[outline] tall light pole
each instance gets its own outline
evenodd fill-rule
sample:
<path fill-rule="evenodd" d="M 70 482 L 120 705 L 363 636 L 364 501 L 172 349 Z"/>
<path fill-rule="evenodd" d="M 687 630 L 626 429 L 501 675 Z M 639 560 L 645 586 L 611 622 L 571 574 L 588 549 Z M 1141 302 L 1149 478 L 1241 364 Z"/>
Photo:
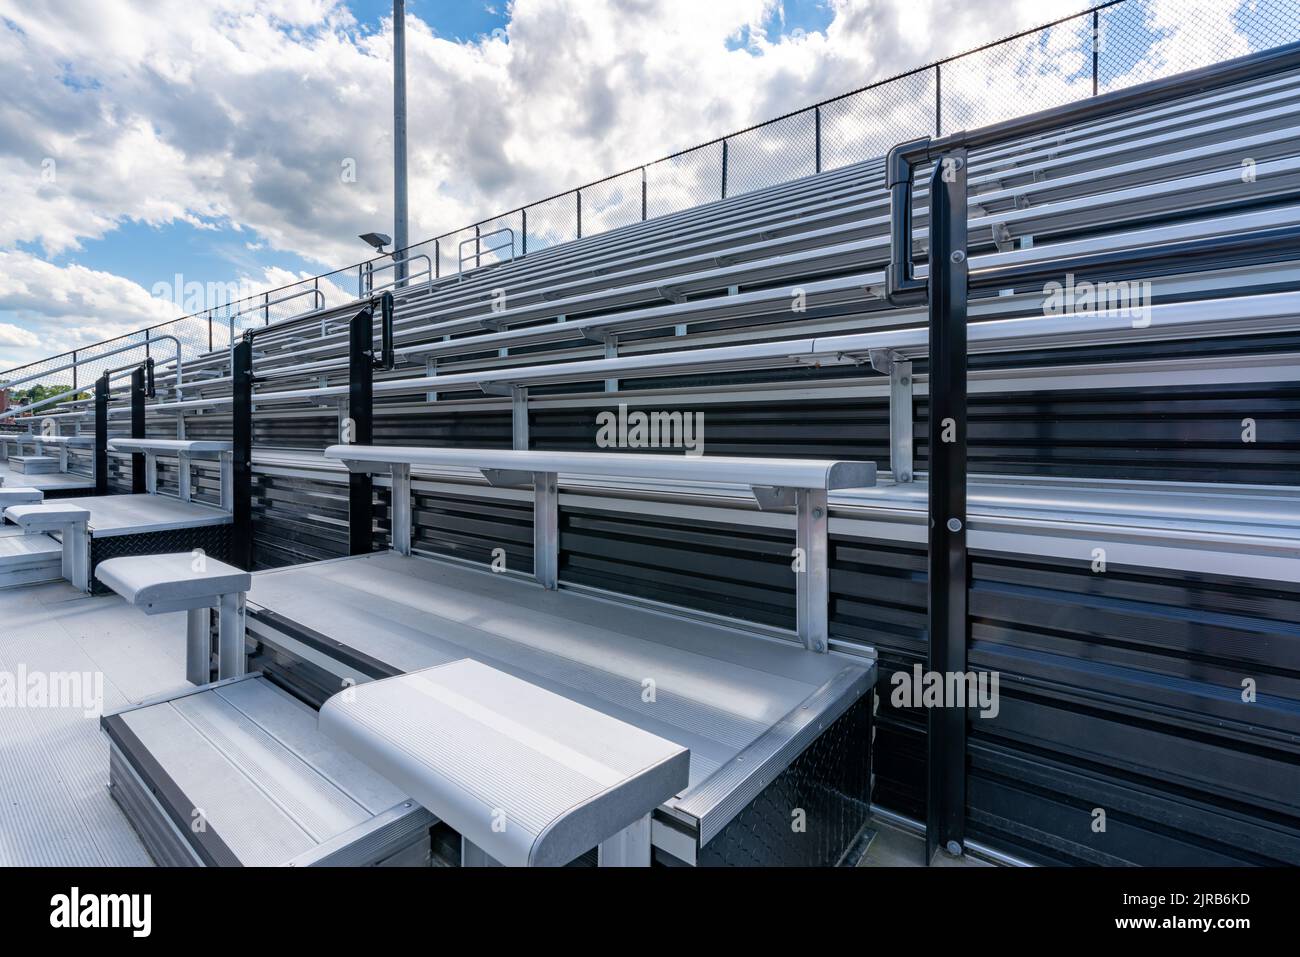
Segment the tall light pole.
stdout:
<path fill-rule="evenodd" d="M 408 226 L 407 177 L 407 132 L 405 42 L 405 0 L 393 0 L 393 57 L 394 79 L 393 94 L 394 116 L 394 216 L 395 274 L 396 286 L 406 285 L 407 271 L 405 260 L 405 250 L 409 244 Z"/>

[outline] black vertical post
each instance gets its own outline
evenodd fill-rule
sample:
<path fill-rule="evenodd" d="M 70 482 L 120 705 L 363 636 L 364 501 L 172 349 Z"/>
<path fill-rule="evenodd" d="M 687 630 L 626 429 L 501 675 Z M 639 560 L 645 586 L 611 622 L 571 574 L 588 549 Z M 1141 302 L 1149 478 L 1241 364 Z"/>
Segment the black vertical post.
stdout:
<path fill-rule="evenodd" d="M 581 190 L 575 190 L 576 210 L 576 239 L 582 239 L 582 197 Z"/>
<path fill-rule="evenodd" d="M 1094 10 L 1092 16 L 1092 87 L 1094 96 L 1098 95 L 1099 85 L 1099 12 Z"/>
<path fill-rule="evenodd" d="M 521 258 L 526 257 L 527 253 L 527 210 L 525 208 L 521 210 Z"/>
<path fill-rule="evenodd" d="M 145 380 L 145 369 L 141 366 L 132 371 L 131 378 L 130 396 L 131 406 L 131 438 L 142 439 L 146 437 L 145 399 L 146 395 Z M 142 494 L 146 492 L 145 477 L 145 456 L 141 453 L 134 453 L 131 457 L 132 481 L 132 494 Z"/>
<path fill-rule="evenodd" d="M 108 460 L 107 451 L 108 431 L 109 377 L 106 372 L 95 381 L 94 465 L 95 495 L 108 495 Z"/>
<path fill-rule="evenodd" d="M 253 569 L 252 506 L 253 394 L 252 341 L 244 337 L 234 346 L 232 360 L 232 523 L 232 563 L 246 571 Z"/>
<path fill-rule="evenodd" d="M 967 484 L 967 150 L 956 149 L 937 158 L 930 186 L 929 330 L 929 424 L 928 671 L 943 676 L 965 673 L 968 629 Z M 928 710 L 927 862 L 939 846 L 958 853 L 964 841 L 966 790 L 966 708 L 949 701 Z"/>
<path fill-rule="evenodd" d="M 722 144 L 721 173 L 721 199 L 727 198 L 729 152 L 728 145 L 728 140 L 723 139 Z"/>
<path fill-rule="evenodd" d="M 359 312 L 350 322 L 349 369 L 349 398 L 348 417 L 351 421 L 349 440 L 355 444 L 368 445 L 373 444 L 373 379 L 374 365 L 373 342 L 373 311 L 368 308 Z M 373 479 L 369 473 L 349 473 L 349 555 L 369 554 L 373 548 Z"/>
<path fill-rule="evenodd" d="M 941 96 L 941 72 L 940 65 L 936 63 L 935 68 L 936 104 L 935 105 L 935 137 L 938 138 L 941 134 L 942 103 Z"/>
<path fill-rule="evenodd" d="M 641 220 L 646 222 L 647 218 L 648 206 L 647 201 L 648 197 L 647 182 L 647 174 L 644 166 L 641 170 L 642 175 L 641 188 Z"/>
<path fill-rule="evenodd" d="M 815 107 L 814 112 L 815 134 L 815 173 L 821 174 L 822 169 L 822 127 L 820 107 Z"/>

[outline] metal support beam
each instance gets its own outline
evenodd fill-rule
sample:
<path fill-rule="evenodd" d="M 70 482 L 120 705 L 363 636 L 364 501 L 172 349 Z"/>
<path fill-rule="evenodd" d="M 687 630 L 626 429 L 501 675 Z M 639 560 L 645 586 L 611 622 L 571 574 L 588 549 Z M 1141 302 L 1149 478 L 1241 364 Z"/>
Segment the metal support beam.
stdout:
<path fill-rule="evenodd" d="M 607 334 L 604 338 L 604 357 L 608 359 L 618 358 L 618 343 L 617 336 L 613 334 Z M 608 393 L 613 393 L 619 390 L 619 378 L 609 378 L 604 380 L 604 390 Z"/>
<path fill-rule="evenodd" d="M 221 508 L 226 511 L 233 511 L 234 493 L 234 485 L 233 452 L 226 452 L 220 454 L 219 463 L 219 503 Z"/>
<path fill-rule="evenodd" d="M 530 442 L 528 412 L 528 389 L 524 386 L 515 385 L 510 387 L 512 415 L 512 449 L 528 451 Z"/>
<path fill-rule="evenodd" d="M 90 591 L 90 536 L 85 521 L 68 523 L 61 531 L 62 543 L 61 568 L 63 577 L 67 580 L 79 591 L 86 592 Z"/>
<path fill-rule="evenodd" d="M 533 476 L 534 498 L 534 577 L 546 590 L 555 590 L 558 586 L 559 539 L 558 520 L 558 474 L 553 472 L 535 472 Z"/>
<path fill-rule="evenodd" d="M 373 312 L 369 309 L 362 309 L 349 322 L 349 379 L 348 410 L 351 421 L 351 443 L 367 445 L 373 444 Z M 373 479 L 370 473 L 353 473 L 349 477 L 349 555 L 369 554 L 373 548 Z"/>
<path fill-rule="evenodd" d="M 192 488 L 192 477 L 191 462 L 189 454 L 181 451 L 178 455 L 178 478 L 179 496 L 182 501 L 191 502 L 193 497 Z"/>
<path fill-rule="evenodd" d="M 929 328 L 929 426 L 928 671 L 944 676 L 965 673 L 968 641 L 967 467 L 967 150 L 955 149 L 938 157 L 930 185 Z M 966 792 L 966 710 L 948 702 L 928 709 L 927 862 L 939 846 L 959 854 L 964 840 Z"/>
<path fill-rule="evenodd" d="M 96 380 L 94 401 L 95 415 L 94 430 L 93 475 L 95 486 L 95 495 L 108 495 L 108 461 L 107 452 L 108 428 L 109 376 L 105 373 Z"/>
<path fill-rule="evenodd" d="M 890 403 L 889 407 L 890 441 L 890 468 L 895 483 L 908 483 L 914 480 L 913 391 L 912 362 L 889 350 L 871 350 L 869 356 L 872 369 L 890 376 Z"/>
<path fill-rule="evenodd" d="M 246 673 L 247 665 L 245 646 L 246 603 L 244 593 L 234 593 L 221 596 L 219 600 L 218 649 L 218 681 L 241 676 Z"/>
<path fill-rule="evenodd" d="M 413 509 L 410 465 L 403 463 L 396 463 L 391 466 L 391 537 L 392 549 L 399 554 L 409 556 L 412 551 Z"/>
<path fill-rule="evenodd" d="M 211 679 L 211 608 L 191 608 L 187 611 L 186 680 L 195 685 L 207 685 Z"/>
<path fill-rule="evenodd" d="M 252 515 L 252 459 L 253 437 L 252 406 L 253 380 L 251 339 L 243 338 L 232 349 L 232 447 L 230 492 L 232 517 L 232 563 L 246 571 L 251 571 L 253 564 Z"/>
<path fill-rule="evenodd" d="M 131 438 L 146 439 L 145 369 L 141 367 L 132 371 L 130 391 L 131 413 Z M 132 494 L 141 494 L 147 491 L 145 455 L 138 453 L 131 455 L 132 479 Z"/>
<path fill-rule="evenodd" d="M 896 483 L 908 483 L 914 480 L 913 391 L 912 361 L 894 361 L 890 373 L 890 454 L 891 472 Z"/>
<path fill-rule="evenodd" d="M 829 575 L 828 568 L 828 496 L 826 490 L 798 489 L 795 496 L 796 520 L 796 562 L 797 628 L 800 639 L 809 650 L 825 653 L 828 646 Z"/>
<path fill-rule="evenodd" d="M 157 494 L 157 458 L 156 453 L 150 452 L 145 452 L 144 457 L 144 489 L 147 494 Z"/>
<path fill-rule="evenodd" d="M 646 815 L 599 844 L 597 850 L 597 862 L 599 867 L 651 867 L 651 817 Z"/>

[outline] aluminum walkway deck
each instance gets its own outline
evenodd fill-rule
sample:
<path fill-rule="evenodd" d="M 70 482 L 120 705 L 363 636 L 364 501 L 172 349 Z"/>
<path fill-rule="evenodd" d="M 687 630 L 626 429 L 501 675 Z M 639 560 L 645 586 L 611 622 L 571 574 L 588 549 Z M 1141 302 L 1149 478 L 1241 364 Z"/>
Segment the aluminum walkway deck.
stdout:
<path fill-rule="evenodd" d="M 94 479 L 88 475 L 55 472 L 40 474 L 27 474 L 11 469 L 7 462 L 0 462 L 0 484 L 11 487 L 29 487 L 38 489 L 48 494 L 63 494 L 88 493 L 94 491 Z"/>
<path fill-rule="evenodd" d="M 95 598 L 80 594 L 64 582 L 0 592 L 0 681 L 15 683 L 20 678 L 48 681 L 58 674 L 91 674 L 81 701 L 65 695 L 61 706 L 39 705 L 40 698 L 24 694 L 21 706 L 0 708 L 0 866 L 146 866 L 152 863 L 137 835 L 112 800 L 108 791 L 109 753 L 94 706 L 95 693 L 102 690 L 102 709 L 108 712 L 185 686 L 184 614 L 146 618 L 114 596 Z"/>
<path fill-rule="evenodd" d="M 131 494 L 94 497 L 69 498 L 64 503 L 85 508 L 91 512 L 89 526 L 92 536 L 102 538 L 123 535 L 132 535 L 231 524 L 231 514 L 214 506 L 185 501 L 161 495 Z"/>

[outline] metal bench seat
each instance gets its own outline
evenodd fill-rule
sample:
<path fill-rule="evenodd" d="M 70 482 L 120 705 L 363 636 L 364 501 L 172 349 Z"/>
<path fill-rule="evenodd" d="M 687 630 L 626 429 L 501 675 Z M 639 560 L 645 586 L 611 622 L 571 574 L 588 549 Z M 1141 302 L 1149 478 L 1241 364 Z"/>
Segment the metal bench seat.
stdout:
<path fill-rule="evenodd" d="M 650 814 L 687 785 L 689 753 L 684 747 L 472 659 L 465 659 L 360 686 L 334 696 L 320 709 L 319 724 L 324 735 L 398 785 L 490 859 L 509 866 L 562 866 L 599 846 L 600 863 L 647 866 L 651 863 Z"/>
<path fill-rule="evenodd" d="M 47 474 L 59 472 L 59 459 L 53 456 L 37 455 L 15 455 L 9 457 L 9 467 L 14 473 L 31 474 Z"/>

